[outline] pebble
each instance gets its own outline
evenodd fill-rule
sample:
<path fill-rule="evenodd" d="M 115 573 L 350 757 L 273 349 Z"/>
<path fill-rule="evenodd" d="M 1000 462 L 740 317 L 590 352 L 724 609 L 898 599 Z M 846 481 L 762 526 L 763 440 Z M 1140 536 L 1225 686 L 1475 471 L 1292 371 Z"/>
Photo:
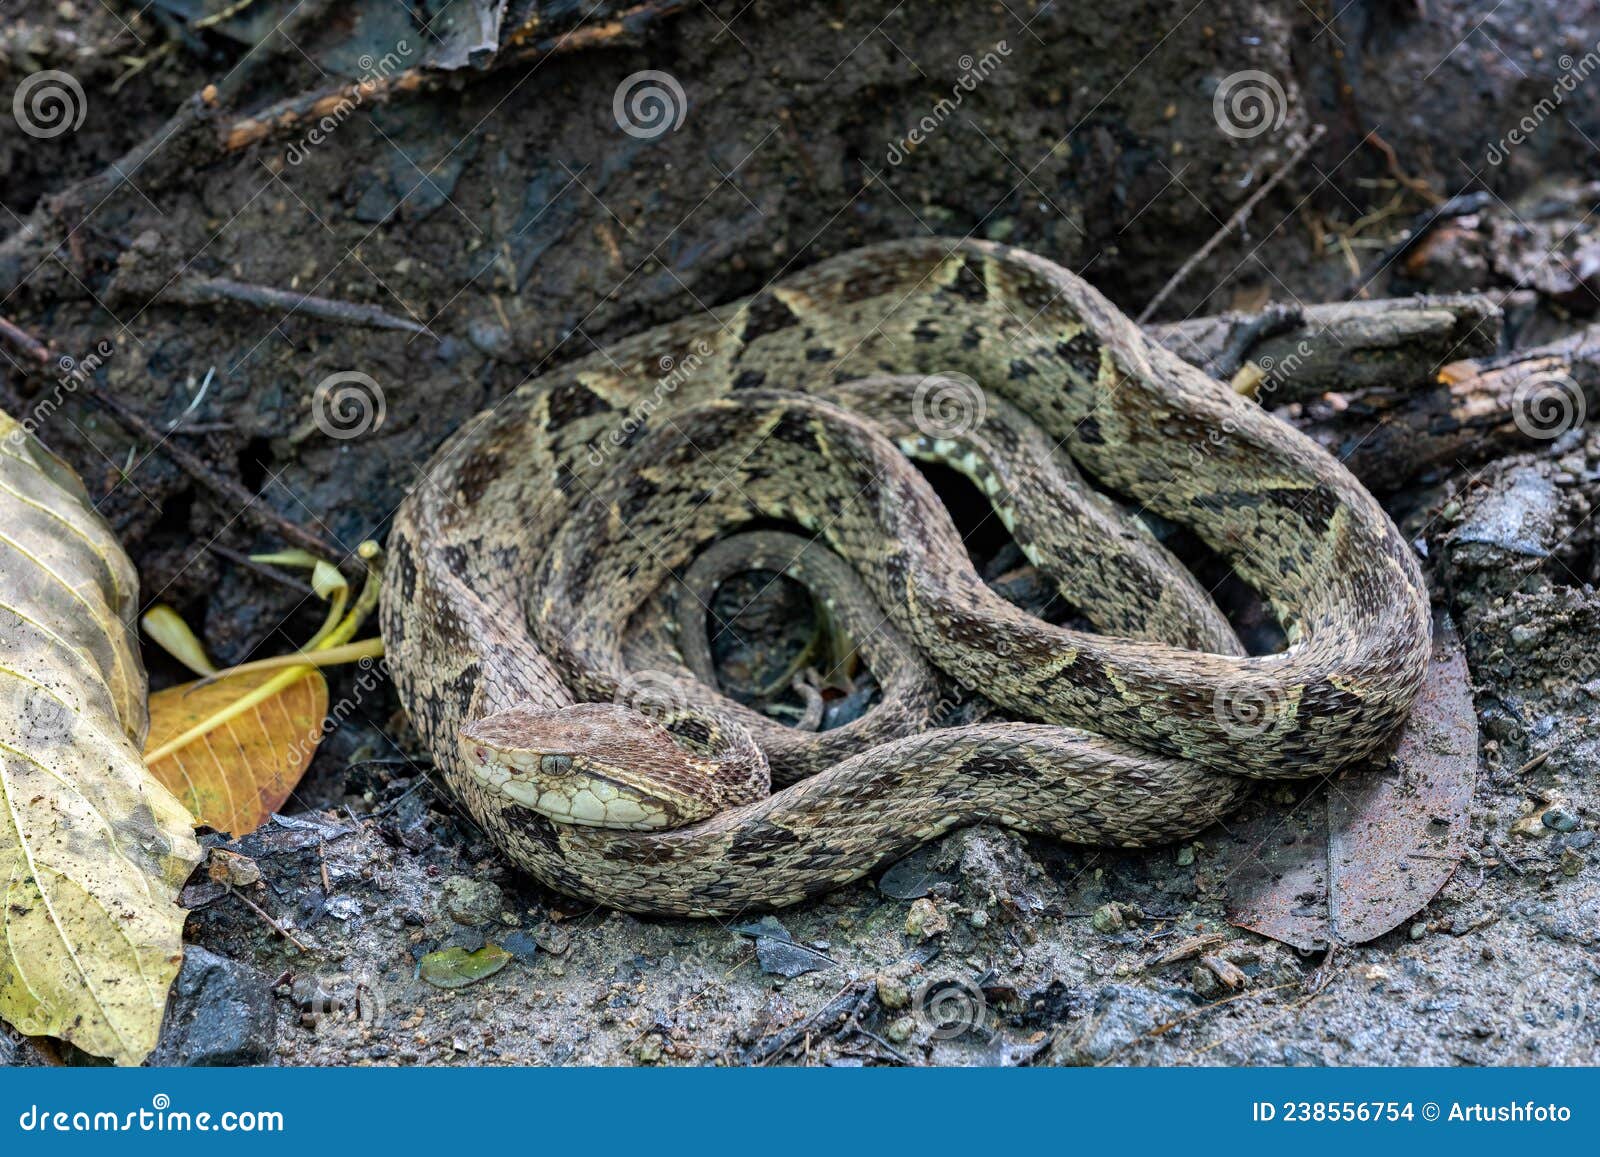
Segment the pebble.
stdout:
<path fill-rule="evenodd" d="M 1585 864 L 1585 859 L 1580 853 L 1573 851 L 1570 847 L 1563 849 L 1558 865 L 1565 876 L 1574 877 L 1580 874 Z"/>
<path fill-rule="evenodd" d="M 1511 642 L 1517 647 L 1526 649 L 1536 643 L 1543 633 L 1543 628 L 1529 624 L 1520 623 L 1513 626 L 1510 631 Z"/>
<path fill-rule="evenodd" d="M 904 1008 L 910 1004 L 911 996 L 908 987 L 899 979 L 886 974 L 879 974 L 876 978 L 878 999 L 886 1009 L 894 1010 Z"/>
<path fill-rule="evenodd" d="M 1137 923 L 1140 917 L 1138 909 L 1128 904 L 1113 901 L 1102 905 L 1095 910 L 1091 918 L 1091 924 L 1097 932 L 1108 935 L 1121 931 L 1130 924 Z"/>
<path fill-rule="evenodd" d="M 1557 832 L 1567 833 L 1575 831 L 1580 825 L 1580 821 L 1576 814 L 1567 808 L 1560 805 L 1553 805 L 1543 813 L 1542 819 L 1543 825 Z"/>
<path fill-rule="evenodd" d="M 444 908 L 455 922 L 469 927 L 482 925 L 497 919 L 503 907 L 502 891 L 497 885 L 463 876 L 449 876 L 442 882 L 441 895 Z"/>
<path fill-rule="evenodd" d="M 182 968 L 175 983 L 153 1064 L 168 1066 L 256 1065 L 266 1062 L 274 1050 L 276 1031 L 270 978 L 252 968 L 192 944 L 186 948 Z"/>
<path fill-rule="evenodd" d="M 949 931 L 950 924 L 948 919 L 932 900 L 924 898 L 913 901 L 906 919 L 904 929 L 906 934 L 918 940 L 926 940 Z"/>
<path fill-rule="evenodd" d="M 910 1040 L 915 1028 L 915 1020 L 909 1016 L 902 1016 L 889 1024 L 885 1030 L 885 1035 L 887 1039 L 896 1044 L 902 1044 Z"/>
<path fill-rule="evenodd" d="M 1176 862 L 1178 866 L 1191 866 L 1195 861 L 1195 850 L 1193 845 L 1185 844 L 1178 849 L 1176 857 Z"/>

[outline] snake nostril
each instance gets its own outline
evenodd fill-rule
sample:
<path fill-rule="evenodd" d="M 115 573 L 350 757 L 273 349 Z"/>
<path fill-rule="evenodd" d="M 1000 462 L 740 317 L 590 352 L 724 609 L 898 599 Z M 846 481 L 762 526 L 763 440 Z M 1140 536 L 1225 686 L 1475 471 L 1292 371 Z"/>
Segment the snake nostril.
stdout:
<path fill-rule="evenodd" d="M 487 763 L 489 759 L 488 751 L 485 747 L 479 746 L 475 748 L 475 756 L 480 763 Z"/>

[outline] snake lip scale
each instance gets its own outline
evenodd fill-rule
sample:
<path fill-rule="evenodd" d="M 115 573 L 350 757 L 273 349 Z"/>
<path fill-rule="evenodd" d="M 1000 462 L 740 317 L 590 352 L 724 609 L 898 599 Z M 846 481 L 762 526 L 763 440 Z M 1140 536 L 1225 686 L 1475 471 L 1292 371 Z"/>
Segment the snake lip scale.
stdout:
<path fill-rule="evenodd" d="M 1317 776 L 1375 754 L 1405 719 L 1428 664 L 1431 616 L 1418 562 L 1380 506 L 1340 464 L 1304 436 L 1155 344 L 1088 284 L 1042 257 L 995 243 L 935 238 L 879 244 L 822 261 L 743 300 L 641 333 L 529 382 L 447 440 L 395 517 L 382 629 L 403 704 L 452 789 L 507 856 L 550 888 L 640 914 L 718 916 L 790 904 L 838 887 L 956 826 L 987 821 L 1088 845 L 1147 846 L 1186 837 L 1227 814 L 1254 779 Z M 705 665 L 661 624 L 664 592 L 718 541 L 773 523 L 796 527 L 819 553 L 807 581 L 826 584 L 883 690 L 879 704 L 845 728 L 807 733 L 758 718 L 693 677 Z M 910 459 L 941 460 L 977 484 L 1026 555 L 1096 630 L 1055 627 L 1003 601 L 978 578 L 946 511 Z M 1249 657 L 1191 576 L 1110 493 L 1189 528 L 1261 594 L 1289 637 L 1285 653 Z M 979 690 L 994 710 L 948 727 L 933 706 L 952 684 Z"/>

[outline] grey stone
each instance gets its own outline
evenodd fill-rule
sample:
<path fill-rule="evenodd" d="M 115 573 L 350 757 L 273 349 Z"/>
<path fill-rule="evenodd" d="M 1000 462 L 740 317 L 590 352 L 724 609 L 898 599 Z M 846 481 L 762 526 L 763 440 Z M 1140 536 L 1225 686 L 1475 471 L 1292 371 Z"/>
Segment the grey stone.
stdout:
<path fill-rule="evenodd" d="M 259 971 L 199 947 L 189 946 L 171 995 L 159 1043 L 150 1063 L 165 1066 L 214 1066 L 260 1064 L 268 1060 L 275 1047 L 275 1025 L 270 978 Z"/>

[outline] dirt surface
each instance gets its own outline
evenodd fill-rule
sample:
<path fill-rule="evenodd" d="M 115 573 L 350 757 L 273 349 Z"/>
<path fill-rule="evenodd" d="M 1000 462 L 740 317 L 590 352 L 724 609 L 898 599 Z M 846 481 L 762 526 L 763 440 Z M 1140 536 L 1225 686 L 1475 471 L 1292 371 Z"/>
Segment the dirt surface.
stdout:
<path fill-rule="evenodd" d="M 177 604 L 223 661 L 287 650 L 316 629 L 321 606 L 235 561 L 283 540 L 110 417 L 92 398 L 109 391 L 270 509 L 346 550 L 383 533 L 391 511 L 445 435 L 542 368 L 645 325 L 749 292 L 779 273 L 868 241 L 940 231 L 1012 240 L 1069 265 L 1134 313 L 1321 123 L 1328 135 L 1166 301 L 1159 318 L 1373 293 L 1528 290 L 1500 344 L 1544 342 L 1593 318 L 1581 275 L 1594 244 L 1594 197 L 1577 193 L 1544 218 L 1538 206 L 1600 172 L 1600 104 L 1574 96 L 1493 163 L 1504 137 L 1593 46 L 1596 4 L 1297 5 L 1152 0 L 1115 10 L 1060 4 L 708 4 L 536 65 L 463 70 L 440 89 L 361 107 L 317 144 L 290 130 L 232 152 L 220 142 L 248 114 L 355 74 L 363 46 L 392 52 L 404 34 L 345 16 L 265 38 L 262 67 L 170 140 L 157 130 L 187 99 L 229 76 L 273 21 L 182 33 L 164 14 L 55 3 L 8 6 L 0 56 L 5 92 L 41 68 L 71 71 L 87 94 L 83 126 L 54 140 L 1 135 L 0 314 L 80 360 L 104 340 L 115 351 L 82 390 L 6 364 L 0 406 L 44 415 L 38 432 L 79 469 L 134 556 L 150 599 Z M 285 820 L 228 847 L 257 860 L 265 881 L 238 894 L 191 884 L 190 952 L 156 1060 L 181 1063 L 1600 1064 L 1600 769 L 1596 503 L 1600 501 L 1600 441 L 1580 428 L 1513 458 L 1454 460 L 1381 495 L 1427 558 L 1438 605 L 1455 616 L 1471 666 L 1483 743 L 1466 861 L 1435 901 L 1375 943 L 1309 956 L 1226 923 L 1237 824 L 1146 855 L 1074 849 L 982 828 L 952 835 L 898 869 L 766 922 L 640 921 L 551 896 L 514 873 L 430 779 L 387 683 L 333 676 L 346 722 L 322 747 Z M 184 293 L 199 278 L 223 278 L 375 307 L 421 332 L 340 323 L 281 305 L 200 304 Z M 612 107 L 620 81 L 643 68 L 669 71 L 687 95 L 682 127 L 650 141 L 621 132 Z M 320 426 L 312 399 L 319 381 L 354 371 L 375 382 L 384 412 L 349 438 Z M 1223 133 L 1212 97 L 1224 78 L 1253 69 L 1280 87 L 1266 133 Z M 493 976 L 447 991 L 419 976 L 421 957 L 453 948 L 509 957 Z M 893 147 L 989 53 L 999 62 L 902 162 Z M 152 133 L 164 143 L 122 184 L 81 204 L 71 190 Z M 1465 190 L 1487 193 L 1483 206 L 1399 252 L 1418 214 Z M 541 9 L 553 30 L 601 22 L 614 8 L 550 4 Z M 1285 813 L 1306 794 L 1300 787 L 1264 794 L 1250 814 Z M 0 1033 L 0 1061 L 38 1063 L 40 1048 Z M 150 653 L 157 684 L 179 673 Z"/>

